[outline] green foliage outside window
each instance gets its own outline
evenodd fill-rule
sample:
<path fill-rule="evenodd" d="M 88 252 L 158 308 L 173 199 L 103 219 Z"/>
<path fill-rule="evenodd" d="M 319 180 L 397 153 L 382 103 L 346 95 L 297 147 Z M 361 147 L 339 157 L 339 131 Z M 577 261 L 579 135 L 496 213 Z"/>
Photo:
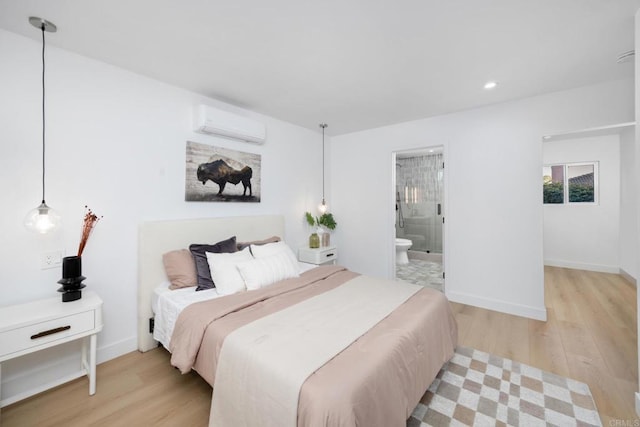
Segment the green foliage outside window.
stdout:
<path fill-rule="evenodd" d="M 559 182 L 552 182 L 543 184 L 543 202 L 546 204 L 561 204 L 564 202 L 564 198 L 563 183 Z"/>
<path fill-rule="evenodd" d="M 594 202 L 594 187 L 589 185 L 581 185 L 569 184 L 569 201 L 573 203 L 574 202 Z"/>

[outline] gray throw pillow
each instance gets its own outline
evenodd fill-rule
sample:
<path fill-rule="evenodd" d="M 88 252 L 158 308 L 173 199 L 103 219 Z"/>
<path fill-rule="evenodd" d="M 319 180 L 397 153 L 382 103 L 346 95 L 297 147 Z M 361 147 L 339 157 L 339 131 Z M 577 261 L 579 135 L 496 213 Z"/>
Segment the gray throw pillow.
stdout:
<path fill-rule="evenodd" d="M 194 260 L 196 268 L 198 285 L 195 291 L 214 288 L 215 285 L 212 279 L 209 266 L 206 255 L 206 252 L 217 253 L 231 253 L 237 251 L 236 236 L 232 236 L 231 238 L 212 244 L 191 244 L 189 248 Z"/>

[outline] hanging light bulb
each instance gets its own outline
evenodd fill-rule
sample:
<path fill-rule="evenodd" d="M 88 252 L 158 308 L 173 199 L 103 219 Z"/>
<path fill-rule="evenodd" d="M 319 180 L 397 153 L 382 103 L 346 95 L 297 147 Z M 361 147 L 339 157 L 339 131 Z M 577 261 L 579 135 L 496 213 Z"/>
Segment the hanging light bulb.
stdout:
<path fill-rule="evenodd" d="M 50 232 L 58 228 L 61 223 L 61 217 L 51 208 L 45 203 L 45 35 L 45 31 L 50 32 L 56 32 L 57 28 L 53 23 L 37 17 L 30 17 L 29 22 L 35 27 L 41 30 L 42 34 L 42 200 L 40 205 L 30 211 L 24 219 L 24 225 L 28 230 L 43 234 Z"/>
<path fill-rule="evenodd" d="M 322 214 L 326 213 L 328 208 L 328 207 L 326 204 L 324 198 L 321 203 L 318 207 L 319 212 Z"/>
<path fill-rule="evenodd" d="M 56 229 L 60 225 L 61 219 L 55 210 L 46 205 L 44 199 L 40 205 L 29 212 L 25 218 L 24 223 L 25 227 L 30 230 L 38 233 L 45 234 Z"/>
<path fill-rule="evenodd" d="M 328 207 L 325 201 L 325 129 L 328 125 L 326 123 L 322 123 L 318 126 L 322 128 L 322 182 L 323 186 L 322 195 L 322 201 L 318 208 L 319 212 L 322 214 L 327 213 Z"/>

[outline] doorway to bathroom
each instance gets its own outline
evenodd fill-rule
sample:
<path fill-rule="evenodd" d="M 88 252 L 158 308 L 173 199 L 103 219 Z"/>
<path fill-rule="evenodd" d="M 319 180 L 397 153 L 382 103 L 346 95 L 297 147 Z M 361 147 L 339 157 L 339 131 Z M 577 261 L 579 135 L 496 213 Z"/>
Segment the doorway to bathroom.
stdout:
<path fill-rule="evenodd" d="M 445 194 L 444 151 L 442 145 L 413 150 L 394 152 L 395 174 L 395 275 L 397 279 L 442 291 L 444 286 L 443 252 L 444 246 L 444 198 Z"/>

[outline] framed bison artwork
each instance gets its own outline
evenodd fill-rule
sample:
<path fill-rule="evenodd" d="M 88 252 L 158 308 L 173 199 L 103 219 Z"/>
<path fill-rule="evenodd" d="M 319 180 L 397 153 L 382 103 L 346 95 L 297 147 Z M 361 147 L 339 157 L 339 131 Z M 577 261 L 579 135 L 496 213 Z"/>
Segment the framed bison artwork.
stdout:
<path fill-rule="evenodd" d="M 186 162 L 185 201 L 251 202 L 260 202 L 260 195 L 261 155 L 243 152 L 187 141 L 186 146 Z"/>

